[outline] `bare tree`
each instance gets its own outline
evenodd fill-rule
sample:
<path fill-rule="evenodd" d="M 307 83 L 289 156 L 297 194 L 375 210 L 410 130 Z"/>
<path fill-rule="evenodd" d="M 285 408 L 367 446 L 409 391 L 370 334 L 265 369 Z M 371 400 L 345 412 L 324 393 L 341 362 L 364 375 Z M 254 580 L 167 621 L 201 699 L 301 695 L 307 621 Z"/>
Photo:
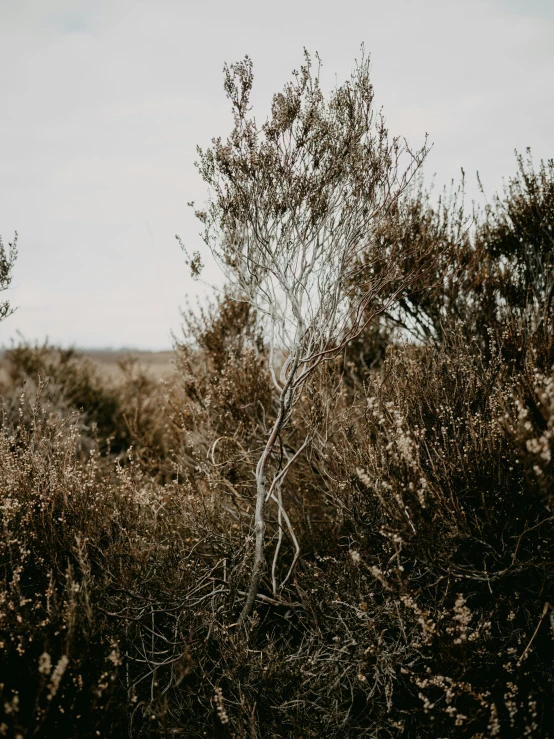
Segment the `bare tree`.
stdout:
<path fill-rule="evenodd" d="M 7 252 L 0 235 L 0 292 L 7 290 L 11 284 L 13 267 L 17 256 L 17 232 L 13 242 L 9 244 L 9 249 Z M 0 302 L 0 321 L 10 315 L 14 310 L 8 300 Z"/>
<path fill-rule="evenodd" d="M 372 241 L 375 227 L 401 195 L 428 151 L 426 144 L 414 153 L 403 139 L 389 137 L 382 115 L 375 111 L 369 60 L 363 53 L 348 82 L 334 89 L 326 99 L 321 89 L 319 56 L 316 69 L 306 51 L 304 64 L 282 91 L 274 96 L 269 119 L 260 128 L 249 112 L 253 75 L 250 58 L 224 68 L 225 90 L 233 108 L 234 126 L 228 140 L 214 139 L 211 148 L 200 152 L 197 166 L 211 193 L 206 209 L 195 213 L 204 225 L 203 239 L 226 276 L 232 293 L 251 303 L 264 323 L 269 339 L 269 362 L 272 379 L 279 396 L 278 413 L 256 467 L 255 552 L 250 584 L 240 620 L 246 619 L 253 609 L 265 565 L 265 507 L 270 498 L 278 507 L 279 537 L 271 571 L 275 596 L 290 576 L 300 550 L 282 500 L 281 488 L 290 466 L 307 445 L 308 440 L 280 467 L 271 471 L 271 460 L 282 431 L 287 427 L 306 380 L 321 363 L 338 355 L 376 316 L 387 308 L 410 277 L 391 261 L 386 269 L 372 270 L 372 256 L 380 246 Z M 275 565 L 281 543 L 283 522 L 287 527 L 297 552 L 284 580 L 277 584 Z M 188 261 L 194 273 L 202 267 L 198 251 Z M 384 291 L 394 282 L 396 291 Z"/>

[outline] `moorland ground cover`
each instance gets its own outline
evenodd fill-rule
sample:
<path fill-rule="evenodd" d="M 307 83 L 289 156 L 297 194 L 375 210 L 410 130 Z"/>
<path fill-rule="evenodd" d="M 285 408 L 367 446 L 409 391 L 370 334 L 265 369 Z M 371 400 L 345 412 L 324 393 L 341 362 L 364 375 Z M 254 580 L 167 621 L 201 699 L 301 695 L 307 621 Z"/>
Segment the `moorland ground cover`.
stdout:
<path fill-rule="evenodd" d="M 310 435 L 310 445 L 294 462 L 282 492 L 301 551 L 292 576 L 276 598 L 267 571 L 248 625 L 237 625 L 248 582 L 252 550 L 253 468 L 278 404 L 267 375 L 266 344 L 250 307 L 227 299 L 185 316 L 184 339 L 175 349 L 175 374 L 159 379 L 131 360 L 123 363 L 118 377 L 103 372 L 87 357 L 51 346 L 14 345 L 2 358 L 0 602 L 0 734 L 56 737 L 135 736 L 353 737 L 358 736 L 547 736 L 552 722 L 553 487 L 552 454 L 554 415 L 553 273 L 554 169 L 520 159 L 517 173 L 461 239 L 453 223 L 452 200 L 436 208 L 420 186 L 412 188 L 384 222 L 382 237 L 439 248 L 454 238 L 454 263 L 445 265 L 445 278 L 426 291 L 406 291 L 394 313 L 382 315 L 340 356 L 317 371 L 305 387 L 286 450 Z M 268 516 L 268 559 L 280 540 L 277 510 Z M 294 555 L 294 544 L 283 530 L 279 566 L 285 572 Z"/>

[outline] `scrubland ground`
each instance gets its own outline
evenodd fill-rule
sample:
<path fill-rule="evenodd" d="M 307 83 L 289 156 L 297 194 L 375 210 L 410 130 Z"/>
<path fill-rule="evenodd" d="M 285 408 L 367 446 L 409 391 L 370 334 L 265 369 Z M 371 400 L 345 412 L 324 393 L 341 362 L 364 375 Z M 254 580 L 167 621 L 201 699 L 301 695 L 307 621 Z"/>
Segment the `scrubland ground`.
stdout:
<path fill-rule="evenodd" d="M 152 377 L 162 379 L 171 377 L 176 371 L 174 351 L 147 351 L 131 349 L 112 350 L 108 349 L 73 349 L 71 354 L 77 358 L 88 360 L 105 380 L 112 381 L 119 381 L 125 379 L 126 369 L 130 363 L 135 365 Z M 10 361 L 5 359 L 5 350 L 0 352 L 0 382 L 5 383 L 10 381 Z"/>
<path fill-rule="evenodd" d="M 130 361 L 134 361 L 142 369 L 154 378 L 168 378 L 176 372 L 174 351 L 144 351 L 132 350 L 84 350 L 83 355 L 97 365 L 101 373 L 115 380 L 122 379 L 125 374 L 125 368 Z"/>
<path fill-rule="evenodd" d="M 452 199 L 435 207 L 418 187 L 390 214 L 380 236 L 384 243 L 418 245 L 437 260 L 437 278 L 431 288 L 401 292 L 398 308 L 370 327 L 342 356 L 321 368 L 306 387 L 287 448 L 272 463 L 276 468 L 309 437 L 310 443 L 292 467 L 282 495 L 301 553 L 285 586 L 275 594 L 271 576 L 282 582 L 295 557 L 290 530 L 280 529 L 277 510 L 269 510 L 266 573 L 253 617 L 245 626 L 237 624 L 251 567 L 255 464 L 277 410 L 266 362 L 266 348 L 254 314 L 243 302 L 221 302 L 185 319 L 185 340 L 175 348 L 174 365 L 123 358 L 116 370 L 110 359 L 47 347 L 14 346 L 2 356 L 0 454 L 0 736 L 17 737 L 491 737 L 550 736 L 554 725 L 554 485 L 552 454 L 554 427 L 554 168 L 519 161 L 519 172 L 469 229 Z"/>

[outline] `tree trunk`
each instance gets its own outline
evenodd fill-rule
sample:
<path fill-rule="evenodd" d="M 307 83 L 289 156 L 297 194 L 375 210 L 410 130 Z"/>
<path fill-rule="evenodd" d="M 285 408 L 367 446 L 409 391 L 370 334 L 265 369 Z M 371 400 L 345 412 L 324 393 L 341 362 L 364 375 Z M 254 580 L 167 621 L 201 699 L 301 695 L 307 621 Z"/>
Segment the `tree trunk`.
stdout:
<path fill-rule="evenodd" d="M 266 458 L 267 445 L 264 454 L 265 459 L 261 468 L 257 473 L 256 478 L 257 490 L 257 494 L 254 529 L 255 533 L 255 550 L 253 566 L 246 601 L 240 616 L 240 621 L 244 621 L 249 616 L 253 610 L 261 579 L 266 564 L 264 551 L 265 537 L 265 518 L 264 514 L 267 490 L 266 475 L 266 467 L 269 454 Z"/>
<path fill-rule="evenodd" d="M 296 355 L 292 363 L 288 379 L 281 392 L 278 415 L 257 466 L 256 473 L 256 482 L 257 494 L 254 527 L 255 535 L 255 550 L 253 566 L 246 601 L 238 621 L 244 622 L 253 610 L 260 583 L 266 565 L 264 552 L 265 536 L 265 507 L 267 492 L 267 467 L 274 447 L 280 432 L 290 416 L 291 408 L 294 403 L 294 394 L 293 383 L 299 363 L 298 355 Z"/>
<path fill-rule="evenodd" d="M 289 393 L 288 383 L 282 394 L 278 415 L 256 469 L 256 483 L 257 495 L 254 525 L 255 537 L 255 552 L 252 572 L 246 601 L 240 616 L 240 621 L 244 621 L 252 612 L 265 566 L 264 546 L 265 542 L 265 507 L 267 492 L 267 466 L 280 431 L 286 418 L 289 407 L 287 400 Z"/>

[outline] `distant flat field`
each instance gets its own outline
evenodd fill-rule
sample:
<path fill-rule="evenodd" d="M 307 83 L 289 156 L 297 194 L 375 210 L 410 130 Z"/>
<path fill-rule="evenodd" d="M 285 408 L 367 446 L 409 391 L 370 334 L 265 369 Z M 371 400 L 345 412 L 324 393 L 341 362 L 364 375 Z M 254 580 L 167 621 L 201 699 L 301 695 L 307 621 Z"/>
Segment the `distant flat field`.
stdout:
<path fill-rule="evenodd" d="M 131 358 L 135 358 L 139 365 L 148 371 L 151 376 L 161 379 L 169 377 L 176 372 L 174 361 L 176 356 L 172 350 L 163 351 L 117 350 L 104 349 L 96 350 L 76 349 L 76 354 L 91 361 L 98 367 L 102 374 L 116 381 L 124 376 L 119 363 Z M 4 359 L 4 349 L 0 349 L 0 382 L 7 381 L 8 377 Z"/>
<path fill-rule="evenodd" d="M 156 352 L 132 350 L 79 350 L 78 354 L 86 357 L 99 367 L 102 372 L 117 381 L 123 374 L 118 362 L 132 357 L 153 376 L 161 379 L 170 376 L 175 373 L 175 355 L 173 351 L 162 351 Z"/>

